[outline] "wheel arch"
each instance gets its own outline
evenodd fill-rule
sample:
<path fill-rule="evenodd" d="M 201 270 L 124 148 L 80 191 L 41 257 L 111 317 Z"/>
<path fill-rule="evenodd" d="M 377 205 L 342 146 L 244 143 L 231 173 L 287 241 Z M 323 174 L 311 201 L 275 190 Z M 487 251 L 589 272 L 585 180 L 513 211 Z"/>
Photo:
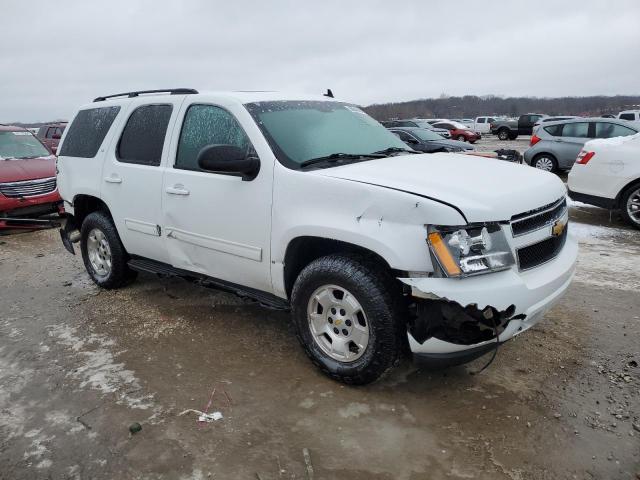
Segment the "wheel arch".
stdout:
<path fill-rule="evenodd" d="M 77 194 L 73 200 L 74 217 L 78 226 L 82 225 L 83 220 L 91 213 L 98 211 L 100 211 L 106 214 L 112 219 L 112 215 L 107 205 L 103 200 L 93 195 L 85 194 Z"/>
<path fill-rule="evenodd" d="M 313 261 L 326 255 L 342 253 L 360 254 L 389 271 L 393 270 L 389 263 L 379 254 L 365 247 L 344 241 L 315 236 L 300 236 L 292 239 L 288 244 L 284 256 L 284 285 L 287 297 L 290 298 L 294 283 L 302 270 Z"/>
<path fill-rule="evenodd" d="M 640 185 L 640 177 L 639 177 L 630 181 L 625 185 L 621 188 L 616 197 L 615 202 L 615 206 L 619 209 L 622 205 L 621 206 L 622 199 L 626 192 L 631 188 L 637 185 Z"/>

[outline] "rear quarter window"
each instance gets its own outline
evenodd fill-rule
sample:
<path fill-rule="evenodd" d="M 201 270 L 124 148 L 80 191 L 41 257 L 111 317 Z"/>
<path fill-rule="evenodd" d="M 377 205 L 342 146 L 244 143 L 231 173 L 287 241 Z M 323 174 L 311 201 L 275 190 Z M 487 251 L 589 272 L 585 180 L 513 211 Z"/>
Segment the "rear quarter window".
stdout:
<path fill-rule="evenodd" d="M 97 153 L 105 137 L 118 113 L 120 110 L 120 106 L 111 106 L 81 110 L 76 116 L 70 126 L 62 146 L 59 152 L 59 156 L 64 156 L 86 158 L 93 158 Z"/>
<path fill-rule="evenodd" d="M 562 129 L 563 125 L 561 124 L 559 125 L 553 125 L 544 127 L 544 130 L 549 134 L 553 136 L 561 136 L 562 134 Z"/>

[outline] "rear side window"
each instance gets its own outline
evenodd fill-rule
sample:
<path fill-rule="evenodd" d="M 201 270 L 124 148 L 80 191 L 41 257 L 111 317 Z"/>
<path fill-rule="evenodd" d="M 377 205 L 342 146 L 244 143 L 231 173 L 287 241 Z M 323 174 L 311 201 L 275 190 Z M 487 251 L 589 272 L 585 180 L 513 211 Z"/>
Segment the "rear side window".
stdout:
<path fill-rule="evenodd" d="M 631 121 L 635 120 L 635 115 L 632 113 L 624 113 L 619 115 L 619 118 L 625 120 L 631 120 Z"/>
<path fill-rule="evenodd" d="M 175 164 L 175 168 L 200 171 L 197 161 L 198 154 L 203 147 L 210 145 L 233 145 L 248 151 L 250 144 L 248 137 L 233 115 L 223 108 L 210 105 L 191 105 L 186 113 L 180 136 Z"/>
<path fill-rule="evenodd" d="M 481 122 L 482 124 L 486 123 L 486 121 L 484 117 L 480 117 L 477 122 L 478 123 L 480 124 Z"/>
<path fill-rule="evenodd" d="M 561 136 L 562 134 L 562 130 L 563 124 L 559 124 L 561 125 L 553 125 L 544 127 L 544 130 L 548 133 L 553 136 Z"/>
<path fill-rule="evenodd" d="M 145 105 L 137 108 L 130 116 L 119 140 L 117 150 L 117 157 L 120 162 L 154 166 L 160 165 L 165 136 L 172 111 L 172 105 L 163 104 L 161 105 Z"/>
<path fill-rule="evenodd" d="M 595 125 L 595 138 L 608 138 L 633 135 L 637 132 L 627 127 L 611 123 L 597 122 Z"/>
<path fill-rule="evenodd" d="M 120 109 L 119 105 L 118 106 L 95 108 L 79 111 L 70 126 L 60 151 L 58 155 L 65 156 L 87 158 L 94 158 L 104 139 Z"/>
<path fill-rule="evenodd" d="M 562 135 L 564 137 L 589 138 L 588 136 L 589 124 L 586 122 L 579 122 L 577 123 L 570 123 L 564 124 Z"/>

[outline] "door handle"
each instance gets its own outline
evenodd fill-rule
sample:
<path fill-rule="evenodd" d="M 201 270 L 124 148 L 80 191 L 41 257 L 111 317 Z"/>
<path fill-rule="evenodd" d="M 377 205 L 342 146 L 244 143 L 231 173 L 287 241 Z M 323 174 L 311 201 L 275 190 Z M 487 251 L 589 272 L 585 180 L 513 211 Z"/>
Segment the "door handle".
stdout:
<path fill-rule="evenodd" d="M 190 194 L 190 191 L 186 189 L 181 185 L 175 185 L 172 187 L 167 187 L 165 191 L 169 194 L 176 195 L 186 196 Z"/>
<path fill-rule="evenodd" d="M 118 176 L 109 176 L 111 177 L 106 177 L 104 178 L 105 182 L 109 183 L 118 184 L 122 183 L 122 178 Z"/>

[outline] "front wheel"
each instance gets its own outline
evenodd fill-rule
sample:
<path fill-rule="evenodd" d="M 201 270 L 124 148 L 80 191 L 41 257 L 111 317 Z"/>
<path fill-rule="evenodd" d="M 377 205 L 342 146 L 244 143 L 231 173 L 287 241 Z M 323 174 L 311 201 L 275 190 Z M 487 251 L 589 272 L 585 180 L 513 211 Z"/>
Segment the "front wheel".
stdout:
<path fill-rule="evenodd" d="M 466 137 L 463 135 L 459 135 L 457 138 L 458 141 L 464 142 L 466 141 Z"/>
<path fill-rule="evenodd" d="M 365 384 L 375 381 L 397 364 L 402 346 L 402 333 L 399 311 L 401 292 L 393 278 L 386 274 L 382 268 L 357 255 L 331 255 L 315 260 L 303 269 L 295 283 L 292 294 L 292 315 L 298 337 L 307 355 L 325 374 L 332 378 L 348 384 Z"/>
<path fill-rule="evenodd" d="M 499 140 L 504 141 L 508 140 L 510 137 L 510 133 L 508 129 L 502 129 L 498 131 L 498 136 Z"/>
<path fill-rule="evenodd" d="M 636 184 L 628 189 L 622 196 L 621 207 L 622 214 L 625 220 L 633 227 L 640 229 L 640 184 Z"/>

